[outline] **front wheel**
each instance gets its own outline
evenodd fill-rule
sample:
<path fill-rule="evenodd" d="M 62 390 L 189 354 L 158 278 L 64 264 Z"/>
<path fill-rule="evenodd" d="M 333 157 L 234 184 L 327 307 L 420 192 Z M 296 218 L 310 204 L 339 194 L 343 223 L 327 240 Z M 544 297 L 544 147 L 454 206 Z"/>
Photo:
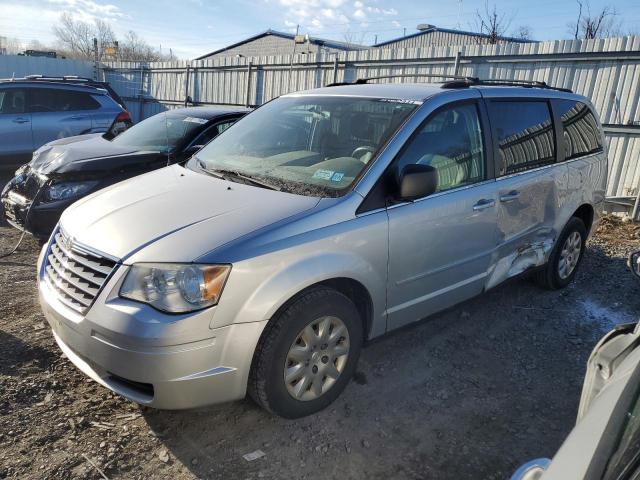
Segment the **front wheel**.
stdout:
<path fill-rule="evenodd" d="M 362 321 L 356 307 L 348 297 L 330 288 L 321 287 L 304 293 L 292 302 L 270 322 L 258 343 L 249 378 L 248 393 L 260 405 L 269 411 L 286 418 L 296 418 L 308 415 L 323 409 L 335 400 L 344 389 L 354 374 L 362 344 Z"/>
<path fill-rule="evenodd" d="M 580 262 L 584 253 L 587 235 L 586 228 L 582 220 L 576 217 L 572 217 L 567 224 L 561 233 L 551 254 L 548 262 L 542 270 L 538 272 L 536 279 L 538 284 L 549 289 L 557 289 L 564 288 L 573 280 Z"/>

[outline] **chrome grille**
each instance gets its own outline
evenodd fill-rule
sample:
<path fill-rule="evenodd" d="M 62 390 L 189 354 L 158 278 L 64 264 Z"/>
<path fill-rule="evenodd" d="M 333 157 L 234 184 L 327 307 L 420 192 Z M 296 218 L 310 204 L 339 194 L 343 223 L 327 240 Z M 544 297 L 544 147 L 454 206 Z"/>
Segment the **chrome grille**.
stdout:
<path fill-rule="evenodd" d="M 83 314 L 88 310 L 103 285 L 116 265 L 116 261 L 94 252 L 88 250 L 76 244 L 65 234 L 60 229 L 54 234 L 54 238 L 50 245 L 44 267 L 44 279 L 51 288 L 57 293 L 60 300 L 68 306 Z"/>

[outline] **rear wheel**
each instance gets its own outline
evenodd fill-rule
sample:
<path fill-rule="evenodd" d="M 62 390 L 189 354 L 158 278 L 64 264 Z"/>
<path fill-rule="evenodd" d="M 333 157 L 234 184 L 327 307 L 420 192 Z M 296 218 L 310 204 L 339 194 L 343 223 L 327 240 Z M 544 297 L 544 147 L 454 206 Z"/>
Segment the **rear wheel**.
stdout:
<path fill-rule="evenodd" d="M 538 284 L 549 289 L 558 289 L 563 288 L 569 284 L 573 279 L 584 252 L 587 234 L 586 228 L 582 220 L 576 217 L 572 217 L 567 224 L 561 233 L 551 254 L 548 262 L 544 268 L 537 273 L 536 279 Z"/>
<path fill-rule="evenodd" d="M 323 409 L 337 398 L 353 376 L 357 363 L 362 343 L 362 322 L 354 303 L 341 293 L 329 288 L 321 287 L 302 294 L 272 320 L 263 334 L 255 352 L 248 385 L 248 393 L 262 407 L 282 417 L 295 418 L 311 414 Z"/>

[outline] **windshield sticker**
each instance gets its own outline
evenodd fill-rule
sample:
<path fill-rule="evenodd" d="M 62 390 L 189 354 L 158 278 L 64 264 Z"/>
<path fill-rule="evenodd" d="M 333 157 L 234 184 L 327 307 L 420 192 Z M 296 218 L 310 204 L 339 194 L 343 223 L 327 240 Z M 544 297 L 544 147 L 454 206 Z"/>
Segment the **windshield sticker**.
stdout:
<path fill-rule="evenodd" d="M 378 101 L 383 102 L 396 103 L 407 104 L 418 105 L 422 105 L 424 101 L 414 100 L 402 99 L 384 98 L 380 98 L 382 99 L 378 99 Z"/>
<path fill-rule="evenodd" d="M 194 117 L 185 117 L 183 120 L 184 122 L 188 122 L 200 124 L 205 124 L 209 121 L 208 120 L 200 118 Z"/>
<path fill-rule="evenodd" d="M 343 179 L 344 175 L 344 173 L 340 172 L 335 172 L 331 178 L 331 181 L 334 182 L 339 182 Z"/>
<path fill-rule="evenodd" d="M 312 178 L 314 178 L 326 180 L 330 180 L 334 174 L 334 171 L 330 170 L 319 169 L 314 172 Z"/>

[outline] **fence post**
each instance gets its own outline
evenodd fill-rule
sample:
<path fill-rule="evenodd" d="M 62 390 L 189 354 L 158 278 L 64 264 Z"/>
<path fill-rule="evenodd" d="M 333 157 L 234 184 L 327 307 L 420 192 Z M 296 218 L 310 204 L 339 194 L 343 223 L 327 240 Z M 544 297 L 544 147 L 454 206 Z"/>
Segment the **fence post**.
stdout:
<path fill-rule="evenodd" d="M 454 70 L 453 75 L 459 75 L 460 62 L 461 56 L 461 51 L 457 51 L 456 54 L 454 64 Z"/>
<path fill-rule="evenodd" d="M 338 55 L 336 52 L 336 55 L 334 59 L 333 72 L 333 81 L 331 82 L 335 83 L 337 82 L 338 66 Z"/>
<path fill-rule="evenodd" d="M 248 62 L 247 69 L 246 95 L 245 106 L 250 106 L 251 86 L 251 80 L 252 62 Z"/>
<path fill-rule="evenodd" d="M 185 108 L 188 104 L 189 94 L 190 70 L 190 65 L 191 64 L 187 63 L 185 76 L 184 89 L 184 104 Z"/>
<path fill-rule="evenodd" d="M 139 108 L 139 112 L 138 121 L 139 122 L 143 120 L 144 108 L 144 82 L 145 68 L 141 63 L 140 68 L 140 87 L 138 95 Z"/>

